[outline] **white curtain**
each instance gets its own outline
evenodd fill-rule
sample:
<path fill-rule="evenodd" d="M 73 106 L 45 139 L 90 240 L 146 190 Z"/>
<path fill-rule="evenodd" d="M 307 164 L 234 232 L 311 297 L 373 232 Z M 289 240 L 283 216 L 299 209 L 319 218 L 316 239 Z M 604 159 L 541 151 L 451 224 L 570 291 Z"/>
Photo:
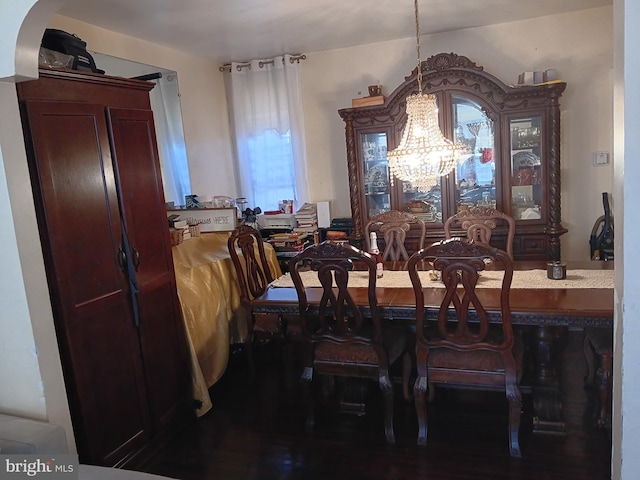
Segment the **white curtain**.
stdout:
<path fill-rule="evenodd" d="M 177 75 L 165 75 L 156 81 L 156 85 L 151 91 L 150 96 L 156 130 L 156 134 L 158 146 L 165 197 L 165 201 L 173 202 L 177 205 L 185 205 L 185 195 L 191 195 L 191 190 L 181 113 Z"/>
<path fill-rule="evenodd" d="M 294 200 L 294 205 L 299 206 L 308 200 L 304 120 L 298 62 L 288 55 L 266 60 L 255 60 L 248 63 L 231 63 L 231 71 L 226 78 L 231 123 L 235 142 L 237 187 L 241 197 L 246 197 L 250 208 L 259 207 L 264 211 L 277 210 L 281 200 Z"/>

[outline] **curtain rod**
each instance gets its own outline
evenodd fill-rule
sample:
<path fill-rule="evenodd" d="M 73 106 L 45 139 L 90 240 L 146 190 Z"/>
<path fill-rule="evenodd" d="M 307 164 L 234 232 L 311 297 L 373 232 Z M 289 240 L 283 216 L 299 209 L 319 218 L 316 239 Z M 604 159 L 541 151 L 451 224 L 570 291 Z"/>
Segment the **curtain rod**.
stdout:
<path fill-rule="evenodd" d="M 302 54 L 300 55 L 294 55 L 289 58 L 290 63 L 298 62 L 298 63 L 302 60 L 306 60 L 306 55 Z M 258 66 L 261 68 L 266 65 L 273 65 L 275 60 L 271 59 L 272 60 L 263 60 L 258 63 Z M 231 72 L 231 64 L 225 64 L 221 66 L 219 68 L 219 72 Z M 251 63 L 239 63 L 236 67 L 239 72 L 243 68 L 250 68 Z M 284 62 L 284 56 L 283 58 L 283 64 Z"/>

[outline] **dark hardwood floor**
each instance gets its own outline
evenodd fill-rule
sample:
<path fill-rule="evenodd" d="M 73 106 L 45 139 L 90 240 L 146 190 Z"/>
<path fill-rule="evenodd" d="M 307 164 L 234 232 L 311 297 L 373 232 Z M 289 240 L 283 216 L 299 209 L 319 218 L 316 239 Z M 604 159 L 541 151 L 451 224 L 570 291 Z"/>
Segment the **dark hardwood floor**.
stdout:
<path fill-rule="evenodd" d="M 581 480 L 610 478 L 610 432 L 593 426 L 595 394 L 584 389 L 582 381 L 587 369 L 582 354 L 582 332 L 568 332 L 565 337 L 561 371 L 564 381 L 565 417 L 568 433 L 565 437 L 532 433 L 529 400 L 526 394 L 521 435 L 522 459 L 510 459 L 507 443 L 507 407 L 502 394 L 482 394 L 440 390 L 437 401 L 430 407 L 428 444 L 426 448 L 416 446 L 416 423 L 413 403 L 405 402 L 397 384 L 396 445 L 386 446 L 382 424 L 382 413 L 375 384 L 364 416 L 347 415 L 327 406 L 320 411 L 314 435 L 306 435 L 304 429 L 304 408 L 295 382 L 288 382 L 282 359 L 272 355 L 272 349 L 265 345 L 257 346 L 258 375 L 254 384 L 248 383 L 244 355 L 234 354 L 222 380 L 212 388 L 213 409 L 184 430 L 175 440 L 146 464 L 143 471 L 184 480 L 219 479 L 330 479 L 380 479 L 391 480 L 410 479 L 457 480 L 504 479 L 533 480 Z"/>

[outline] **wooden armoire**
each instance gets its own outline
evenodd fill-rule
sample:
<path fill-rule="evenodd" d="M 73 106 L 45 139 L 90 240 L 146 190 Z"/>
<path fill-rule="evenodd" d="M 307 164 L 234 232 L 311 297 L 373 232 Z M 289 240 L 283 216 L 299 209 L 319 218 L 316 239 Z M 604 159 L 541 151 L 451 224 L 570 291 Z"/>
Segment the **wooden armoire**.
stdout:
<path fill-rule="evenodd" d="M 62 365 L 78 452 L 82 463 L 117 466 L 138 464 L 182 423 L 195 418 L 190 383 L 189 358 L 177 294 L 149 91 L 153 83 L 64 70 L 41 70 L 38 80 L 24 82 L 17 85 L 36 211 Z"/>

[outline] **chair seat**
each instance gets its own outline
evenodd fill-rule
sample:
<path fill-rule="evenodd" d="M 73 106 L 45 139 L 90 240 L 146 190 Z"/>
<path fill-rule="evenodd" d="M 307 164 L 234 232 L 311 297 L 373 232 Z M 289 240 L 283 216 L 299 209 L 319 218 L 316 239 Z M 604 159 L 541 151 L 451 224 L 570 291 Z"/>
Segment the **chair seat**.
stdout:
<path fill-rule="evenodd" d="M 483 350 L 478 350 L 463 352 L 449 348 L 431 348 L 428 359 L 428 367 L 431 374 L 430 379 L 437 383 L 445 378 L 447 384 L 473 385 L 477 383 L 473 377 L 478 376 L 477 384 L 490 387 L 485 377 L 495 377 L 494 385 L 505 385 L 504 376 L 505 370 L 502 356 L 499 352 Z M 513 355 L 516 362 L 516 368 L 517 384 L 519 384 L 524 370 L 524 343 L 521 336 L 517 335 L 514 338 Z M 464 372 L 464 381 L 454 382 L 445 374 L 449 372 Z"/>
<path fill-rule="evenodd" d="M 322 341 L 315 347 L 315 361 L 324 363 L 331 362 L 333 363 L 338 362 L 346 364 L 351 364 L 369 365 L 377 368 L 379 361 L 373 346 L 369 345 L 336 343 L 328 341 Z M 385 333 L 384 344 L 387 350 L 389 363 L 392 364 L 403 354 L 407 347 L 408 343 L 408 334 L 404 329 L 398 328 L 386 328 Z"/>
<path fill-rule="evenodd" d="M 499 352 L 486 350 L 460 351 L 452 348 L 440 347 L 432 347 L 429 351 L 428 364 L 429 368 L 441 368 L 456 369 L 473 371 L 504 373 L 504 365 L 502 356 Z M 524 352 L 524 343 L 520 335 L 514 336 L 513 354 L 519 372 L 522 371 Z"/>

